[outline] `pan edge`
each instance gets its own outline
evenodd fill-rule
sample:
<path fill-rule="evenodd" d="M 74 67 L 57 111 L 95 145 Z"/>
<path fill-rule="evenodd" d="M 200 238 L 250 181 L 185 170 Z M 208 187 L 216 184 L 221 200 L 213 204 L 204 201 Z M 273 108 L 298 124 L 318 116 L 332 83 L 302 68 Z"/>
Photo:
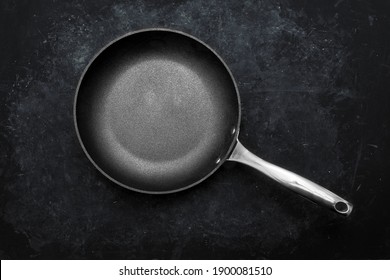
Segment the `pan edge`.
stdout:
<path fill-rule="evenodd" d="M 84 153 L 97 170 L 112 182 L 127 189 L 141 193 L 150 194 L 167 194 L 174 193 L 188 189 L 200 183 L 208 178 L 218 170 L 220 166 L 224 163 L 232 152 L 234 147 L 236 146 L 239 133 L 241 120 L 241 103 L 240 96 L 237 84 L 231 71 L 227 64 L 217 52 L 202 40 L 185 32 L 173 29 L 165 28 L 146 28 L 127 33 L 112 40 L 98 51 L 92 58 L 87 65 L 81 75 L 77 85 L 73 105 L 73 120 L 78 140 Z M 77 103 L 80 87 L 84 78 L 90 67 L 97 58 L 108 48 L 117 42 L 123 39 L 136 34 L 148 32 L 154 32 L 156 31 L 176 33 L 189 38 L 203 45 L 215 55 L 227 71 L 234 86 L 237 98 L 238 114 L 235 133 L 232 142 L 224 156 L 213 169 L 209 173 L 199 180 L 189 185 L 176 189 L 165 191 L 147 191 L 137 188 L 132 187 L 120 182 L 109 175 L 103 170 L 99 166 L 93 159 L 88 152 L 84 144 L 80 134 L 77 122 Z"/>

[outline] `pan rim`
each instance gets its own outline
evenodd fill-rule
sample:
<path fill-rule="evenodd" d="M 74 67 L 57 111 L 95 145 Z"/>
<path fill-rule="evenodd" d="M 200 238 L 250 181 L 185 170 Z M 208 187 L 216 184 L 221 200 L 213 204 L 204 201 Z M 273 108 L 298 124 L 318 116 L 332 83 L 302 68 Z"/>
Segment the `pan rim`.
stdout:
<path fill-rule="evenodd" d="M 190 188 L 201 183 L 215 173 L 228 158 L 237 144 L 241 120 L 241 102 L 238 87 L 233 75 L 229 67 L 218 53 L 206 43 L 194 36 L 182 31 L 174 29 L 157 27 L 159 28 L 146 28 L 126 33 L 111 41 L 100 49 L 91 59 L 83 71 L 80 77 L 77 85 L 73 103 L 73 120 L 79 144 L 80 144 L 84 153 L 97 170 L 112 182 L 120 186 L 133 191 L 146 194 L 167 194 L 179 192 Z M 108 174 L 96 163 L 88 152 L 84 144 L 80 134 L 77 122 L 77 102 L 80 88 L 86 74 L 95 60 L 107 49 L 114 44 L 125 38 L 139 33 L 150 32 L 152 31 L 158 31 L 175 33 L 192 39 L 204 46 L 214 54 L 226 69 L 234 86 L 237 98 L 238 114 L 237 121 L 233 138 L 228 150 L 225 154 L 210 172 L 197 181 L 193 183 L 180 188 L 166 191 L 148 191 L 137 188 L 131 187 L 117 180 Z"/>

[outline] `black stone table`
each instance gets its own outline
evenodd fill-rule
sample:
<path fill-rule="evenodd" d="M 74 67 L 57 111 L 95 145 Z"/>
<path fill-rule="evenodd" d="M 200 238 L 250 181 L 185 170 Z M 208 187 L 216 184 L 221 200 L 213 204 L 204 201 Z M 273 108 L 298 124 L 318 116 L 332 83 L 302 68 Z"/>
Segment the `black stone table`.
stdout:
<path fill-rule="evenodd" d="M 193 1 L 58 1 L 1 0 L 0 6 L 0 256 L 4 259 L 68 259 L 99 258 L 132 259 L 141 258 L 304 259 L 363 259 L 390 258 L 390 182 L 389 178 L 390 64 L 390 1 L 295 1 L 219 1 L 215 0 Z M 240 138 L 243 144 L 265 159 L 296 172 L 325 186 L 354 203 L 355 209 L 351 217 L 343 218 L 292 193 L 249 168 L 239 165 L 227 165 L 199 186 L 177 194 L 156 196 L 135 193 L 111 183 L 90 164 L 79 145 L 73 126 L 72 111 L 74 92 L 83 69 L 96 52 L 111 40 L 128 32 L 148 27 L 163 27 L 177 29 L 191 34 L 206 42 L 224 58 L 236 78 L 241 95 L 243 114 Z"/>

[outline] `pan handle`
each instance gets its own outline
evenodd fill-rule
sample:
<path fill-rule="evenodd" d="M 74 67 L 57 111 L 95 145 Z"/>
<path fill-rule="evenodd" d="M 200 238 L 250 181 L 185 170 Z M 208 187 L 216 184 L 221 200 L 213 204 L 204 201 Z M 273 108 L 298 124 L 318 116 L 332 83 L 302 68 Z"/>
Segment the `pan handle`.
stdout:
<path fill-rule="evenodd" d="M 319 204 L 327 207 L 340 214 L 347 216 L 352 212 L 353 205 L 337 195 L 315 183 L 294 173 L 270 163 L 258 157 L 249 151 L 237 140 L 237 144 L 228 160 L 243 163 L 263 173 L 269 177 L 280 183 L 289 189 Z"/>

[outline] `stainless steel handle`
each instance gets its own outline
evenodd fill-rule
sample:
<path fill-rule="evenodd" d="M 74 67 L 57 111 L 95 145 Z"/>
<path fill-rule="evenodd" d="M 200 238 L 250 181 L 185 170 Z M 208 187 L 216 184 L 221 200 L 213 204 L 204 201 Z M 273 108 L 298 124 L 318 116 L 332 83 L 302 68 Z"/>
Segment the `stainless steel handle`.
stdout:
<path fill-rule="evenodd" d="M 348 216 L 351 212 L 353 208 L 352 204 L 330 191 L 313 182 L 294 173 L 270 163 L 258 157 L 249 151 L 237 140 L 237 144 L 230 157 L 228 160 L 242 163 L 252 167 L 285 186 L 289 189 L 319 204 L 327 207 L 335 211 L 340 214 Z"/>

